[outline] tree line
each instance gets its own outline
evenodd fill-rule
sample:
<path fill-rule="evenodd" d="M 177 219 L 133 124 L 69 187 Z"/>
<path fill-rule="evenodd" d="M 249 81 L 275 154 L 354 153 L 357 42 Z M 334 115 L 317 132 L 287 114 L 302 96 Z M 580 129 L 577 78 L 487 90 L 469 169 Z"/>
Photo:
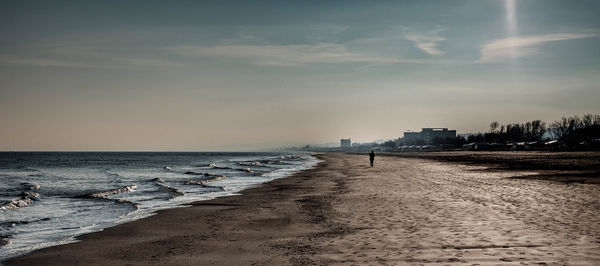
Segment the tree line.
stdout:
<path fill-rule="evenodd" d="M 540 120 L 534 120 L 523 123 L 511 123 L 503 125 L 495 121 L 489 124 L 489 132 L 484 133 L 468 134 L 457 136 L 457 139 L 451 142 L 458 145 L 466 143 L 479 142 L 496 143 L 519 142 L 539 142 L 553 140 L 564 142 L 567 146 L 572 147 L 584 144 L 589 145 L 600 141 L 600 115 L 588 114 L 577 116 L 564 117 L 548 124 Z"/>

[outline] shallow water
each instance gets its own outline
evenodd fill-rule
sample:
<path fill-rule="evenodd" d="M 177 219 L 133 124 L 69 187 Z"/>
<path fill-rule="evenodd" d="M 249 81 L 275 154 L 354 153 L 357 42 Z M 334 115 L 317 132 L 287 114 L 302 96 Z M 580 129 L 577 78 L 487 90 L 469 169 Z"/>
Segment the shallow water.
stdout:
<path fill-rule="evenodd" d="M 17 153 L 0 153 L 0 260 L 29 252 L 36 249 L 75 241 L 75 236 L 149 216 L 156 210 L 179 207 L 186 203 L 234 194 L 249 187 L 291 174 L 315 166 L 317 159 L 307 154 L 275 153 L 164 153 L 146 152 L 142 153 L 82 152 L 21 152 Z"/>

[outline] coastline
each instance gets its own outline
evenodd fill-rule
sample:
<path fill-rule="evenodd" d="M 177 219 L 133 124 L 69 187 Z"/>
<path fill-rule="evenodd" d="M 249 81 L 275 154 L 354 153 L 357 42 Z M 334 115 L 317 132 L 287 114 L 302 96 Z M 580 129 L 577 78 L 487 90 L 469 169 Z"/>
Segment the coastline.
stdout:
<path fill-rule="evenodd" d="M 530 170 L 492 171 L 483 166 L 416 158 L 403 158 L 396 156 L 377 156 L 374 168 L 368 167 L 368 156 L 330 153 L 319 156 L 323 161 L 314 168 L 243 191 L 240 195 L 193 203 L 191 207 L 159 211 L 157 215 L 80 237 L 80 242 L 38 250 L 27 255 L 3 261 L 8 265 L 238 265 L 392 264 L 489 264 L 512 263 L 593 265 L 600 262 L 600 225 L 597 221 L 600 204 L 597 200 L 600 188 L 597 184 L 554 182 L 543 180 L 511 178 L 534 172 Z"/>
<path fill-rule="evenodd" d="M 211 263 L 226 258 L 231 259 L 230 247 L 235 246 L 241 250 L 247 244 L 235 244 L 236 234 L 239 224 L 231 223 L 226 231 L 217 224 L 234 220 L 238 223 L 243 223 L 246 229 L 251 229 L 252 241 L 269 242 L 261 236 L 268 232 L 278 235 L 280 225 L 286 227 L 288 237 L 293 237 L 292 232 L 303 232 L 305 226 L 296 215 L 300 212 L 291 199 L 293 193 L 286 193 L 287 190 L 296 190 L 295 184 L 309 179 L 326 162 L 320 162 L 315 167 L 295 173 L 287 177 L 276 179 L 241 191 L 237 194 L 186 204 L 181 208 L 158 210 L 151 216 L 110 227 L 98 232 L 87 233 L 76 237 L 77 242 L 43 248 L 30 253 L 0 261 L 0 265 L 69 265 L 76 264 L 95 265 L 118 264 L 161 264 L 165 263 L 184 264 Z M 236 254 L 237 259 L 229 262 L 246 263 L 263 252 L 257 252 L 270 247 L 257 245 L 244 258 Z M 161 254 L 177 256 L 178 250 L 193 256 L 188 259 L 164 260 Z M 247 223 L 238 217 L 249 217 L 259 213 L 263 218 Z M 195 254 L 206 254 L 213 253 L 212 257 L 202 256 L 199 261 L 193 258 Z M 288 226 L 292 219 L 297 220 L 298 226 Z M 188 248 L 199 242 L 203 242 L 200 248 Z M 157 252 L 156 247 L 166 247 L 161 252 Z M 215 230 L 228 233 L 216 235 Z M 126 247 L 133 248 L 135 252 L 128 252 Z M 269 261 L 277 262 L 277 258 L 269 258 Z M 278 262 L 286 263 L 289 259 L 283 259 Z M 173 244 L 168 249 L 164 244 Z M 318 188 L 324 184 L 313 184 Z M 117 256 L 105 256 L 109 253 Z M 321 155 L 313 155 L 319 159 Z M 152 249 L 144 249 L 145 245 Z"/>
<path fill-rule="evenodd" d="M 275 179 L 285 177 L 316 165 L 318 159 L 306 153 L 232 152 L 143 153 L 135 152 L 122 153 L 118 152 L 102 153 L 91 152 L 69 153 L 58 152 L 46 153 L 24 152 L 11 155 L 3 154 L 0 175 L 0 246 L 0 261 L 26 254 L 38 249 L 75 242 L 77 236 L 102 230 L 153 215 L 157 210 L 183 207 L 189 203 L 237 194 L 241 191 Z"/>

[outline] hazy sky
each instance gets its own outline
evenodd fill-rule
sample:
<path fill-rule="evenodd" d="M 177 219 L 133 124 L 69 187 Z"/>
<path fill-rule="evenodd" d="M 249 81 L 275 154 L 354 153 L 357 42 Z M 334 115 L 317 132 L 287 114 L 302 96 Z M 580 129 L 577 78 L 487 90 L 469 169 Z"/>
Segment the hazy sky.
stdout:
<path fill-rule="evenodd" d="M 463 132 L 486 131 L 490 121 L 521 122 L 533 119 L 551 121 L 567 115 L 600 112 L 600 1 L 506 0 L 368 1 L 24 1 L 3 1 L 0 5 L 0 150 L 239 150 L 292 144 L 334 142 L 345 136 L 359 142 L 400 137 L 405 130 L 417 130 L 423 127 L 448 127 Z"/>

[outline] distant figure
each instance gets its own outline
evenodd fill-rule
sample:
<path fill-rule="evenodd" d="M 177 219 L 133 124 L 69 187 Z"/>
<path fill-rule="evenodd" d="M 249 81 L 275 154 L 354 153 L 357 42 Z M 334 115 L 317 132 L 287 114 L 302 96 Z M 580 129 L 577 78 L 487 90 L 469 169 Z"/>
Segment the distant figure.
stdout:
<path fill-rule="evenodd" d="M 369 153 L 370 165 L 372 167 L 373 167 L 375 155 L 373 151 L 373 150 Z"/>

